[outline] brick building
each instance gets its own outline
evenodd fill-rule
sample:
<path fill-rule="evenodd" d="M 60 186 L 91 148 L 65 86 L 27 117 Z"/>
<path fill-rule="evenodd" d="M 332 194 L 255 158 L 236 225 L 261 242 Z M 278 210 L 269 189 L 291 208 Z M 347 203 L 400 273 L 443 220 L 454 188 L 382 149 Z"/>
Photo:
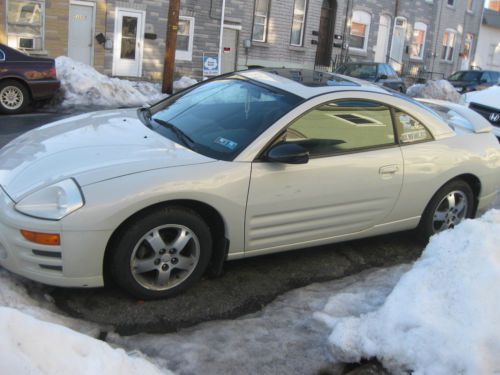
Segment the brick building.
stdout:
<path fill-rule="evenodd" d="M 484 0 L 226 0 L 222 63 L 222 72 L 253 66 L 318 68 L 326 70 L 345 60 L 388 62 L 405 75 L 426 78 L 438 78 L 449 75 L 452 71 L 469 66 L 475 51 Z M 6 12 L 0 12 L 0 38 L 18 47 L 29 47 L 28 52 L 55 56 L 63 54 L 94 65 L 98 70 L 111 75 L 159 79 L 162 73 L 168 5 L 168 0 L 0 0 Z M 216 55 L 219 48 L 222 0 L 181 0 L 181 5 L 176 62 L 177 73 L 202 76 L 203 54 Z M 495 6 L 497 0 L 488 0 Z"/>
<path fill-rule="evenodd" d="M 33 55 L 57 57 L 63 54 L 95 66 L 99 69 L 104 69 L 104 49 L 100 47 L 94 36 L 105 31 L 105 23 L 106 5 L 105 0 L 88 0 L 84 1 L 70 0 L 0 0 L 0 42 L 5 43 L 12 47 L 21 49 Z"/>

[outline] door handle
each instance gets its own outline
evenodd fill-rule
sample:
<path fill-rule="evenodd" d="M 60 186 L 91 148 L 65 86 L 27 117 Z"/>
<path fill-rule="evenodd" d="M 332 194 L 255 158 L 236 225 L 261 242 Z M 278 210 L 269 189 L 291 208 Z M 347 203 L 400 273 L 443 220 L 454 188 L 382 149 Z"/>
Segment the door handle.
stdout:
<path fill-rule="evenodd" d="M 386 165 L 388 166 L 383 166 L 379 169 L 379 173 L 382 175 L 392 175 L 398 172 L 399 170 L 399 166 L 397 165 Z"/>

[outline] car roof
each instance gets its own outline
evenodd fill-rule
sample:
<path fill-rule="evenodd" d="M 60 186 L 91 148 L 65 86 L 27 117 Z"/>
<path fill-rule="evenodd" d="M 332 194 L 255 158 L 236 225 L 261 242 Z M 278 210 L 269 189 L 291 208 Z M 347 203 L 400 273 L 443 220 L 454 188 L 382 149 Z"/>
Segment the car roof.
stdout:
<path fill-rule="evenodd" d="M 285 68 L 271 69 L 268 68 L 264 69 L 256 69 L 238 72 L 237 75 L 263 83 L 308 99 L 321 94 L 343 91 L 369 91 L 388 94 L 388 91 L 376 85 L 355 78 L 337 74 L 305 69 L 289 69 Z"/>

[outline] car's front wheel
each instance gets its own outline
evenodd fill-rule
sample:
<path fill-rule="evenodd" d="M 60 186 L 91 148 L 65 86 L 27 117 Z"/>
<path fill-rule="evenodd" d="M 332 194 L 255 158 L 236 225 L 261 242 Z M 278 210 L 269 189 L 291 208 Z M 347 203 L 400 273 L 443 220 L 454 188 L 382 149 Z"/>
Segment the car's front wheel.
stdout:
<path fill-rule="evenodd" d="M 7 114 L 14 114 L 23 112 L 28 105 L 30 101 L 29 93 L 26 87 L 21 83 L 17 81 L 13 80 L 8 80 L 6 81 L 0 82 L 0 112 Z"/>
<path fill-rule="evenodd" d="M 202 218 L 195 212 L 189 209 L 181 207 L 164 207 L 146 214 L 134 221 L 122 230 L 119 238 L 114 245 L 110 259 L 110 268 L 114 281 L 126 291 L 139 298 L 150 299 L 170 297 L 184 290 L 200 279 L 208 264 L 212 251 L 212 238 L 209 228 Z"/>
<path fill-rule="evenodd" d="M 454 180 L 442 187 L 434 196 L 429 203 L 424 212 L 418 229 L 420 237 L 425 240 L 431 236 L 442 231 L 453 228 L 465 219 L 472 217 L 474 210 L 474 194 L 469 184 L 462 180 Z"/>

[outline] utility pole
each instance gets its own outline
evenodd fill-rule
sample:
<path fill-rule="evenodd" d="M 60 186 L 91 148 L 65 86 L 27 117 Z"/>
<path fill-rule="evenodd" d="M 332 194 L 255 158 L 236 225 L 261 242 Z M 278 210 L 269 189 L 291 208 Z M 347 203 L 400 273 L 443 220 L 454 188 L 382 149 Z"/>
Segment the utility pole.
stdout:
<path fill-rule="evenodd" d="M 178 25 L 180 5 L 180 0 L 169 0 L 169 6 L 168 19 L 166 37 L 166 45 L 164 61 L 164 66 L 162 88 L 162 93 L 173 94 L 173 80 L 175 65 L 175 56 Z"/>

